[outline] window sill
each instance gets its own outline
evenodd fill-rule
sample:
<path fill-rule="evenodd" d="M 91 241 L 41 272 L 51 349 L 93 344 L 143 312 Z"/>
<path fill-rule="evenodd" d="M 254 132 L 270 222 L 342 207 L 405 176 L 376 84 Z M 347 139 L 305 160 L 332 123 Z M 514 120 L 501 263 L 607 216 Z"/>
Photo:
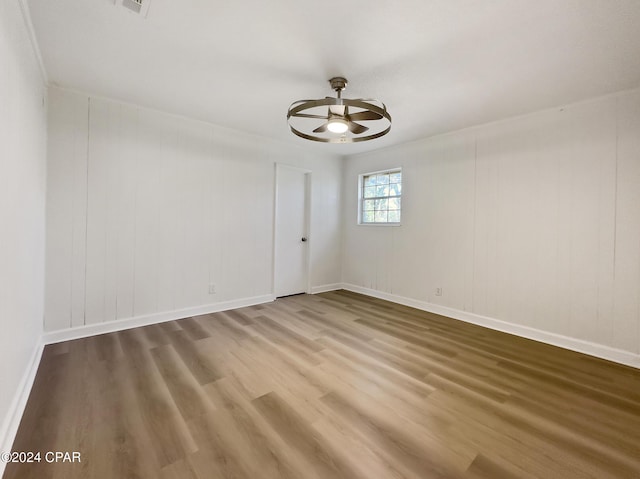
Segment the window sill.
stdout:
<path fill-rule="evenodd" d="M 355 225 L 360 226 L 365 226 L 384 227 L 398 227 L 402 226 L 402 223 L 358 223 Z"/>

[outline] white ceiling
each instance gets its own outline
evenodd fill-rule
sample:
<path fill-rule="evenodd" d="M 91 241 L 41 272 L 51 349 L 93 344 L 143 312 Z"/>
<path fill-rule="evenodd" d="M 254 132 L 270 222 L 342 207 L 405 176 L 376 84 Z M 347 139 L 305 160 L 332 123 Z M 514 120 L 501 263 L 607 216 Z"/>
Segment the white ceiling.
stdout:
<path fill-rule="evenodd" d="M 147 19 L 134 14 L 110 0 L 27 0 L 50 83 L 198 119 L 289 142 L 345 154 L 371 150 L 440 133 L 563 104 L 640 85 L 640 0 L 322 0 L 255 0 L 233 1 L 195 0 L 151 0 Z M 293 136 L 286 123 L 286 108 L 295 100 L 332 96 L 327 79 L 338 75 L 348 77 L 347 98 L 377 98 L 385 102 L 393 118 L 392 130 L 386 137 L 362 144 L 342 145 L 316 144 Z"/>

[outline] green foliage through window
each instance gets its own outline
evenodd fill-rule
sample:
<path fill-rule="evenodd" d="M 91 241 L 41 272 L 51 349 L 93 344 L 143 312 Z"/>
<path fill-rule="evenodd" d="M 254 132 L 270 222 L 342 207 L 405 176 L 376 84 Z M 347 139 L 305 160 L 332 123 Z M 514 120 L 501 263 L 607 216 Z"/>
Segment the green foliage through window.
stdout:
<path fill-rule="evenodd" d="M 360 184 L 359 198 L 360 216 L 360 224 L 400 224 L 401 210 L 402 178 L 401 169 L 387 171 L 361 175 L 359 184 Z"/>

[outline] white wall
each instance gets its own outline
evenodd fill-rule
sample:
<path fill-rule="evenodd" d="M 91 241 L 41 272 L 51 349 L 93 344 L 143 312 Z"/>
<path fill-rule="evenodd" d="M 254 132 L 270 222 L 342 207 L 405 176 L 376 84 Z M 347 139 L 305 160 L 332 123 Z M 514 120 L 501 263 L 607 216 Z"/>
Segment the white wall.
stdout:
<path fill-rule="evenodd" d="M 46 93 L 38 62 L 17 0 L 0 0 L 0 427 L 0 450 L 5 451 L 10 448 L 19 415 L 21 395 L 27 384 L 30 367 L 38 353 L 42 331 L 44 287 L 44 252 L 46 145 Z M 0 464 L 1 473 L 5 464 Z"/>
<path fill-rule="evenodd" d="M 345 203 L 343 280 L 348 285 L 462 311 L 545 332 L 602 345 L 637 355 L 640 349 L 640 89 L 553 110 L 465 130 L 346 159 L 344 182 Z M 402 227 L 357 226 L 357 174 L 402 165 L 404 182 Z M 435 296 L 435 287 L 443 288 L 443 296 Z"/>
<path fill-rule="evenodd" d="M 272 294 L 273 207 L 275 162 L 282 162 L 313 170 L 311 283 L 316 287 L 340 281 L 340 204 L 342 160 L 336 157 L 309 153 L 297 148 L 212 125 L 60 89 L 50 89 L 49 121 L 46 296 L 45 328 L 49 331 L 176 311 Z M 215 283 L 217 294 L 208 294 L 209 283 Z"/>

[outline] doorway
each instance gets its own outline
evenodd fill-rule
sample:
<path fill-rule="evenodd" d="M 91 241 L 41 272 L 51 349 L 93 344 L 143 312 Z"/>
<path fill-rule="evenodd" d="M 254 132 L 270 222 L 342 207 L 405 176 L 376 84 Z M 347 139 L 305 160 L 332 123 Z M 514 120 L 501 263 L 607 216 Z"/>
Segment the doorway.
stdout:
<path fill-rule="evenodd" d="M 282 164 L 276 164 L 275 218 L 274 237 L 274 295 L 279 297 L 309 292 L 309 261 L 310 249 L 309 226 L 311 171 Z"/>

